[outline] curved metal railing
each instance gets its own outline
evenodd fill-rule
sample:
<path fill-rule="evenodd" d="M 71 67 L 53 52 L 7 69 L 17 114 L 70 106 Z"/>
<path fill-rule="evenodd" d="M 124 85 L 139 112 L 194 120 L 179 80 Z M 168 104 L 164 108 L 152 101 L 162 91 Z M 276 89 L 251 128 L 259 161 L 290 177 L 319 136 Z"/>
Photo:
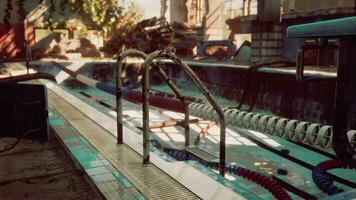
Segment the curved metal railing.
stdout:
<path fill-rule="evenodd" d="M 144 52 L 133 49 L 129 49 L 121 53 L 118 57 L 117 67 L 116 72 L 117 72 L 116 85 L 116 95 L 117 117 L 117 143 L 122 144 L 123 142 L 123 137 L 122 114 L 122 96 L 121 92 L 122 84 L 121 75 L 122 77 L 122 72 L 123 62 L 126 57 L 133 56 L 145 59 L 148 57 Z M 182 103 L 185 109 L 185 118 L 184 122 L 185 134 L 185 147 L 189 146 L 190 141 L 189 140 L 189 110 L 188 103 L 185 99 L 180 93 L 178 89 L 171 79 L 170 80 L 162 68 L 157 63 L 152 63 L 151 66 L 158 74 L 169 86 L 177 97 Z M 144 134 L 143 143 L 144 144 L 143 161 L 144 164 L 149 164 L 149 139 L 147 134 Z M 142 112 L 145 113 L 145 111 Z M 144 123 L 145 125 L 145 120 Z"/>
<path fill-rule="evenodd" d="M 225 157 L 226 133 L 225 118 L 222 110 L 214 98 L 190 67 L 186 64 L 178 57 L 173 53 L 172 53 L 167 50 L 163 50 L 159 51 L 156 51 L 148 55 L 144 62 L 142 69 L 143 77 L 143 84 L 142 88 L 143 98 L 143 119 L 144 143 L 144 149 L 149 152 L 149 104 L 148 100 L 149 94 L 149 72 L 150 68 L 149 67 L 154 59 L 164 58 L 172 60 L 176 64 L 189 76 L 198 87 L 203 94 L 207 99 L 214 109 L 219 116 L 220 122 L 220 142 L 219 171 L 221 175 L 224 175 Z M 145 159 L 149 160 L 149 156 Z"/>

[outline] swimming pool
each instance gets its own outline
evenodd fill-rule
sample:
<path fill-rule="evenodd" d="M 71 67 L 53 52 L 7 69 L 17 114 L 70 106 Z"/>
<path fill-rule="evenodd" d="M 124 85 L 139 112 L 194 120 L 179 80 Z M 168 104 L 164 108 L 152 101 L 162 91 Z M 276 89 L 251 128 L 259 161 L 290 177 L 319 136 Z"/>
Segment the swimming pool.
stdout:
<path fill-rule="evenodd" d="M 254 131 L 248 131 L 254 138 L 267 144 L 278 151 L 288 150 L 290 156 L 304 161 L 304 164 L 292 161 L 284 156 L 274 152 L 267 148 L 263 148 L 255 142 L 241 134 L 234 129 L 228 129 L 227 157 L 229 163 L 239 163 L 240 166 L 248 167 L 264 174 L 269 174 L 281 181 L 300 189 L 314 196 L 319 197 L 325 196 L 313 183 L 308 165 L 315 165 L 330 158 L 327 156 L 275 136 L 267 136 Z M 88 87 L 69 77 L 64 73 L 50 65 L 45 63 L 38 67 L 40 71 L 53 73 L 57 76 L 62 88 L 100 110 L 115 119 L 115 112 L 110 109 L 115 103 L 115 98 L 112 96 L 93 88 Z M 152 138 L 157 140 L 160 144 L 174 148 L 181 149 L 183 145 L 184 138 L 181 133 L 183 132 L 181 128 L 177 127 L 164 127 L 166 128 L 152 129 Z M 141 117 L 140 106 L 127 102 L 124 105 L 124 113 L 127 117 L 126 122 L 128 126 L 135 127 L 139 135 L 140 133 Z M 217 154 L 219 135 L 217 126 L 213 126 L 205 137 L 201 141 L 199 147 L 217 157 Z M 240 178 L 232 176 L 230 178 L 234 184 L 241 186 L 246 190 L 253 191 L 261 198 L 269 198 L 271 194 L 256 186 Z M 152 122 L 160 122 L 175 119 L 182 119 L 182 115 L 176 113 L 163 110 L 156 109 L 152 111 Z M 74 70 L 94 78 L 96 69 L 89 65 L 82 67 L 75 65 L 68 67 Z M 210 122 L 202 120 L 199 124 L 191 124 L 192 133 L 191 136 L 191 141 L 195 140 L 201 130 L 205 128 Z M 334 173 L 342 177 L 350 177 L 350 171 L 336 170 Z M 108 76 L 101 76 L 97 79 L 113 84 L 113 80 L 109 74 Z M 221 97 L 218 101 L 224 105 L 228 105 L 234 103 Z M 276 173 L 280 169 L 284 169 L 288 171 L 288 175 L 283 175 Z M 340 187 L 349 190 L 349 186 L 339 183 L 335 183 Z M 197 94 L 186 87 L 184 92 Z M 167 89 L 166 86 L 159 85 L 155 88 L 163 89 Z M 193 161 L 186 161 L 193 165 L 197 164 Z M 99 103 L 100 101 L 105 103 L 104 105 Z M 355 176 L 350 178 L 355 180 Z M 222 182 L 227 181 L 222 178 Z M 111 63 L 112 68 L 114 63 Z M 104 72 L 107 69 L 103 68 Z M 207 168 L 202 167 L 202 170 Z"/>

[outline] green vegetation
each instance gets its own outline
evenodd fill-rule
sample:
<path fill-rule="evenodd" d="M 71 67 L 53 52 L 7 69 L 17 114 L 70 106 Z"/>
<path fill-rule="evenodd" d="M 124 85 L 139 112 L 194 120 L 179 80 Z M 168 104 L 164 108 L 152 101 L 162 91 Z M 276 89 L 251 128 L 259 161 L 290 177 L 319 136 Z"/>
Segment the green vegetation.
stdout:
<path fill-rule="evenodd" d="M 112 26 L 116 23 L 119 17 L 122 13 L 122 7 L 118 6 L 117 0 L 67 0 L 69 8 L 75 13 L 77 13 L 81 16 L 83 20 L 87 20 L 92 25 L 94 29 L 99 30 L 106 32 L 110 30 Z"/>
<path fill-rule="evenodd" d="M 128 8 L 124 8 L 123 3 L 124 0 L 34 0 L 4 0 L 6 3 L 3 9 L 4 15 L 2 21 L 9 30 L 13 24 L 10 23 L 17 23 L 16 19 L 20 21 L 28 20 L 28 22 L 34 23 L 36 28 L 47 29 L 46 35 L 60 29 L 61 30 L 65 29 L 76 34 L 75 39 L 81 39 L 85 38 L 94 41 L 90 37 L 94 34 L 98 38 L 102 38 L 105 40 L 113 41 L 113 44 L 103 45 L 103 40 L 99 41 L 100 45 L 97 45 L 98 47 L 109 46 L 103 49 L 109 55 L 116 54 L 123 42 L 123 38 L 128 35 L 131 29 L 141 18 L 143 11 L 138 9 L 137 5 L 131 4 Z M 16 11 L 17 18 L 15 18 L 13 11 Z M 42 38 L 41 34 L 37 34 L 38 38 Z"/>
<path fill-rule="evenodd" d="M 105 46 L 104 51 L 108 54 L 112 55 L 118 53 L 116 52 L 122 51 L 129 42 L 128 39 L 131 38 L 132 30 L 139 21 L 141 20 L 143 11 L 139 9 L 138 5 L 132 4 L 131 4 L 125 12 L 117 18 L 117 20 L 113 27 L 110 30 L 107 35 L 107 41 L 108 41 Z"/>

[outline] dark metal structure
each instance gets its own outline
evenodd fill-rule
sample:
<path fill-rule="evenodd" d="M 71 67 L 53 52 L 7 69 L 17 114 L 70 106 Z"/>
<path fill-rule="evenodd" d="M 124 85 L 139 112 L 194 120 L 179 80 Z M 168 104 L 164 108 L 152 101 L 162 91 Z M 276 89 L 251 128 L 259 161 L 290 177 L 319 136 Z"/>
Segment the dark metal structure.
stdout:
<path fill-rule="evenodd" d="M 356 17 L 348 17 L 339 19 L 299 25 L 289 27 L 287 31 L 288 37 L 295 38 L 335 38 L 339 39 L 339 53 L 338 64 L 337 81 L 335 103 L 335 112 L 333 138 L 333 148 L 340 159 L 347 163 L 356 164 L 356 153 L 348 141 L 347 130 L 350 128 L 348 123 L 356 117 L 354 114 L 356 110 L 356 92 L 355 88 L 356 82 L 356 67 L 352 65 L 356 65 Z"/>
<path fill-rule="evenodd" d="M 0 125 L 1 127 L 0 138 L 5 137 L 13 137 L 17 138 L 16 142 L 7 144 L 3 149 L 0 149 L 0 153 L 2 153 L 10 150 L 17 146 L 23 138 L 38 140 L 44 142 L 49 140 L 48 112 L 47 97 L 47 92 L 46 87 L 42 85 L 22 84 L 16 84 L 19 82 L 37 79 L 47 79 L 56 82 L 55 76 L 45 73 L 36 73 L 34 74 L 28 74 L 3 78 L 0 79 Z"/>
<path fill-rule="evenodd" d="M 297 60 L 296 58 L 297 62 L 296 79 L 300 82 L 305 81 L 304 74 L 305 56 L 305 52 L 308 50 L 318 50 L 327 49 L 338 50 L 339 47 L 337 45 L 329 44 L 327 39 L 323 39 L 322 42 L 322 44 L 305 44 L 299 47 L 301 48 L 298 49 Z"/>

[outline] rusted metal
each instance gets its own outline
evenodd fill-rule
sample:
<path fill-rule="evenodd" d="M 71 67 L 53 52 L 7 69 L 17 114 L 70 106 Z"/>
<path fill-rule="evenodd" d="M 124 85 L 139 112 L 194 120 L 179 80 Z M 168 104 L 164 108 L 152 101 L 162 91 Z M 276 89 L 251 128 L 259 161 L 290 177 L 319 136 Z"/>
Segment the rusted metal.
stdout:
<path fill-rule="evenodd" d="M 144 117 L 143 121 L 144 129 L 144 135 L 148 136 L 149 130 L 149 117 L 148 113 L 149 109 L 148 95 L 149 95 L 148 91 L 149 85 L 149 67 L 154 59 L 164 58 L 172 60 L 176 64 L 190 77 L 210 103 L 219 116 L 220 122 L 220 160 L 219 165 L 220 163 L 219 172 L 223 177 L 225 173 L 224 165 L 225 167 L 225 155 L 226 135 L 226 131 L 225 120 L 223 112 L 221 108 L 211 94 L 206 88 L 197 76 L 190 67 L 174 54 L 166 50 L 161 51 L 156 51 L 148 55 L 148 56 L 145 60 L 142 71 L 143 71 L 143 85 L 142 89 L 143 93 L 143 107 Z"/>
<path fill-rule="evenodd" d="M 304 66 L 305 62 L 304 61 L 305 53 L 306 51 L 311 49 L 315 50 L 328 49 L 332 49 L 337 50 L 339 46 L 335 45 L 328 44 L 327 40 L 324 39 L 322 44 L 306 44 L 301 46 L 298 50 L 296 62 L 296 80 L 300 82 L 303 82 L 304 80 Z"/>
<path fill-rule="evenodd" d="M 32 80 L 37 79 L 44 79 L 51 80 L 55 82 L 56 82 L 56 78 L 52 75 L 47 73 L 34 73 L 32 74 L 26 74 L 22 75 L 14 76 L 3 78 L 0 79 L 0 84 L 10 84 L 17 83 L 19 82 Z"/>
<path fill-rule="evenodd" d="M 122 79 L 121 81 L 122 72 L 123 62 L 126 57 L 131 56 L 139 57 L 145 59 L 147 56 L 144 52 L 136 50 L 130 49 L 119 54 L 118 56 L 116 68 L 116 100 L 117 120 L 117 143 L 119 144 L 123 144 L 123 133 L 122 114 L 122 95 L 121 91 L 122 87 Z"/>
<path fill-rule="evenodd" d="M 185 130 L 185 147 L 187 147 L 190 145 L 189 122 L 189 106 L 188 108 L 189 103 L 185 98 L 183 95 L 181 95 L 178 89 L 174 83 L 166 74 L 162 68 L 163 64 L 161 63 L 155 64 L 157 63 L 152 63 L 153 69 L 157 71 L 160 77 L 168 84 L 175 94 L 177 98 L 181 101 L 184 106 L 185 118 L 184 128 Z"/>
<path fill-rule="evenodd" d="M 199 134 L 195 140 L 195 145 L 199 145 L 201 139 L 204 138 L 207 133 L 208 133 L 209 129 L 210 129 L 216 125 L 215 122 L 210 122 L 212 123 L 208 123 L 208 125 L 199 132 Z"/>
<path fill-rule="evenodd" d="M 151 124 L 149 127 L 151 129 L 159 128 L 163 128 L 168 127 L 180 125 L 178 126 L 184 126 L 185 128 L 185 120 L 172 120 L 172 121 L 156 123 Z M 191 119 L 190 118 L 189 123 L 196 123 L 200 121 L 197 119 Z M 141 129 L 144 127 L 137 127 Z"/>
<path fill-rule="evenodd" d="M 134 56 L 139 57 L 143 59 L 147 59 L 147 56 L 144 52 L 132 49 L 122 52 L 118 57 L 117 66 L 116 73 L 117 71 L 116 86 L 117 120 L 117 143 L 122 145 L 123 141 L 123 137 L 122 114 L 122 96 L 121 92 L 122 86 L 122 79 L 121 81 L 123 61 L 126 57 L 130 56 Z M 166 83 L 167 83 L 174 93 L 184 106 L 185 110 L 185 118 L 184 122 L 185 134 L 185 146 L 188 147 L 189 145 L 189 112 L 188 103 L 185 99 L 180 93 L 178 89 L 171 79 L 169 79 L 165 72 L 161 67 L 160 64 L 152 63 L 150 65 Z M 147 109 L 143 103 L 143 132 L 144 130 L 143 139 L 143 164 L 150 164 L 149 151 L 149 123 L 148 119 L 149 113 L 148 106 Z M 148 101 L 149 97 L 149 92 L 148 88 L 144 89 L 143 87 L 142 94 L 143 102 Z M 142 82 L 144 83 L 149 80 L 148 72 L 147 71 L 147 76 L 143 76 Z"/>

